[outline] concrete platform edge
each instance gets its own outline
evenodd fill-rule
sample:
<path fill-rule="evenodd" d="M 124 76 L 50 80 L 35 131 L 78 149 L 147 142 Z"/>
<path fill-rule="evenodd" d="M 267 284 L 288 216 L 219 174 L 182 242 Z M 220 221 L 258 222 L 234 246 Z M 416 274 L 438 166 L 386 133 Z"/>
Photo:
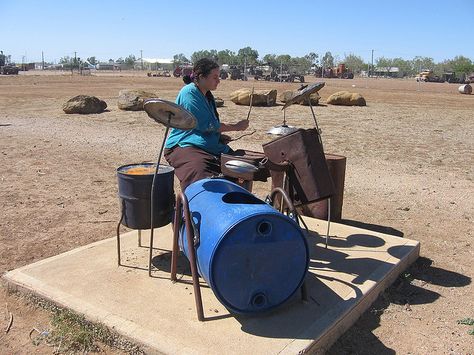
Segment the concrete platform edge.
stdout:
<path fill-rule="evenodd" d="M 325 354 L 341 335 L 347 331 L 357 320 L 372 304 L 382 292 L 388 288 L 397 278 L 401 273 L 418 259 L 420 251 L 420 243 L 417 243 L 415 249 L 404 257 L 401 261 L 381 282 L 375 283 L 373 287 L 367 292 L 365 297 L 360 300 L 354 307 L 346 307 L 349 309 L 342 314 L 339 318 L 327 331 L 324 335 L 317 338 L 306 347 L 304 349 L 303 353 L 320 354 Z M 283 353 L 301 353 L 302 347 L 299 340 L 295 339 L 287 349 Z M 311 334 L 313 329 L 308 329 L 307 333 Z"/>

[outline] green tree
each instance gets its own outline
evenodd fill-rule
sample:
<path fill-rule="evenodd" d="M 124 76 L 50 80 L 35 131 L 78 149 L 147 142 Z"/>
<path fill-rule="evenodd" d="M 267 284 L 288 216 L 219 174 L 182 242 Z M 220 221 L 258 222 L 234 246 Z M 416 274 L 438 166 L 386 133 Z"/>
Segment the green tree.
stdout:
<path fill-rule="evenodd" d="M 276 58 L 276 63 L 278 67 L 283 64 L 283 65 L 287 65 L 291 64 L 292 57 L 291 56 L 287 54 L 282 54 L 284 55 L 278 55 Z"/>
<path fill-rule="evenodd" d="M 94 56 L 87 58 L 87 62 L 91 63 L 90 64 L 95 66 L 98 62 L 95 56 Z"/>
<path fill-rule="evenodd" d="M 257 60 L 259 56 L 258 51 L 255 50 L 250 47 L 240 48 L 237 54 L 237 58 L 240 63 L 242 65 L 246 62 L 247 65 L 253 65 L 257 64 Z"/>
<path fill-rule="evenodd" d="M 434 70 L 435 66 L 434 59 L 429 57 L 415 56 L 411 62 L 411 65 L 412 73 L 415 74 L 419 73 L 420 71 L 427 70 Z"/>
<path fill-rule="evenodd" d="M 124 59 L 121 57 L 119 57 L 115 62 L 115 63 L 122 64 L 124 63 Z"/>
<path fill-rule="evenodd" d="M 266 54 L 263 58 L 263 63 L 267 64 L 273 67 L 276 66 L 277 63 L 276 56 L 275 54 Z"/>
<path fill-rule="evenodd" d="M 236 53 L 228 49 L 226 49 L 218 52 L 217 55 L 219 65 L 228 64 L 234 64 L 237 60 L 237 58 Z"/>
<path fill-rule="evenodd" d="M 399 57 L 393 59 L 393 63 L 394 67 L 398 67 L 401 75 L 404 77 L 412 74 L 411 69 L 411 64 L 409 60 L 405 60 Z"/>
<path fill-rule="evenodd" d="M 382 56 L 376 59 L 376 71 L 384 72 L 389 73 L 394 66 L 394 60 L 391 58 L 386 58 Z"/>
<path fill-rule="evenodd" d="M 469 74 L 474 71 L 474 65 L 472 61 L 468 58 L 461 55 L 454 57 L 450 62 L 453 71 L 460 74 Z"/>
<path fill-rule="evenodd" d="M 59 63 L 62 64 L 68 64 L 72 62 L 71 57 L 69 56 L 63 56 L 65 57 L 61 57 L 59 60 Z"/>
<path fill-rule="evenodd" d="M 308 73 L 313 63 L 313 61 L 305 56 L 306 57 L 297 57 L 291 58 L 289 67 L 289 71 L 292 72 L 300 74 L 303 74 Z"/>
<path fill-rule="evenodd" d="M 307 54 L 304 58 L 311 62 L 311 64 L 313 64 L 317 65 L 318 63 L 319 56 L 318 54 L 314 52 L 311 52 Z"/>
<path fill-rule="evenodd" d="M 203 58 L 208 58 L 213 60 L 217 62 L 218 58 L 217 57 L 217 51 L 215 50 L 200 50 L 202 51 L 197 51 L 192 54 L 191 57 L 191 61 L 194 63 Z"/>
<path fill-rule="evenodd" d="M 188 58 L 182 53 L 178 54 L 175 54 L 173 57 L 173 63 L 174 67 L 177 67 L 182 65 L 187 64 L 190 62 Z"/>
<path fill-rule="evenodd" d="M 322 66 L 326 68 L 335 66 L 334 65 L 334 58 L 330 51 L 326 52 L 321 61 Z"/>
<path fill-rule="evenodd" d="M 367 65 L 360 56 L 359 56 L 352 54 L 348 54 L 350 55 L 345 55 L 343 62 L 346 64 L 347 68 L 348 68 L 353 71 L 352 72 L 356 74 L 360 74 L 361 71 L 367 69 Z"/>
<path fill-rule="evenodd" d="M 124 62 L 129 68 L 133 68 L 137 59 L 136 58 L 134 55 L 131 54 L 125 58 Z"/>

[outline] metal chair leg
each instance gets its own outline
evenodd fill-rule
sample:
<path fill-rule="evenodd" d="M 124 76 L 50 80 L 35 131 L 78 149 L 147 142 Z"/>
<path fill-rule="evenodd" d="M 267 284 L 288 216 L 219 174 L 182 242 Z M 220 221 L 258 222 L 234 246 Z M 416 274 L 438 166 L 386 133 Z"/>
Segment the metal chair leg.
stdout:
<path fill-rule="evenodd" d="M 329 196 L 328 201 L 328 215 L 327 228 L 326 239 L 325 248 L 327 249 L 330 236 L 330 228 L 331 210 L 331 199 Z"/>
<path fill-rule="evenodd" d="M 120 235 L 120 226 L 123 220 L 124 216 L 124 208 L 123 204 L 124 204 L 122 201 L 121 217 L 119 221 L 116 229 L 117 245 L 117 265 L 120 266 L 121 266 L 121 254 Z"/>

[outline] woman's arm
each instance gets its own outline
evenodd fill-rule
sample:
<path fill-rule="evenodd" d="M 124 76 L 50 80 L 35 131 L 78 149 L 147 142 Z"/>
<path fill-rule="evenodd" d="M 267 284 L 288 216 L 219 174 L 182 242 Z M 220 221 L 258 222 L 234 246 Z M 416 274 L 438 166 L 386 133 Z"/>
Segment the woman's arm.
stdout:
<path fill-rule="evenodd" d="M 246 130 L 249 126 L 249 121 L 245 119 L 233 124 L 229 124 L 223 123 L 221 122 L 219 130 L 220 133 L 232 131 L 242 131 Z"/>

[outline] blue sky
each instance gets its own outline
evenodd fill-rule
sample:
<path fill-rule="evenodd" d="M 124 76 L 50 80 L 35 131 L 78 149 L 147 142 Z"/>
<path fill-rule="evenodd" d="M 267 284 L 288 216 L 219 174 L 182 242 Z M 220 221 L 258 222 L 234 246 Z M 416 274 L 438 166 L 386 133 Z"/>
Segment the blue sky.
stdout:
<path fill-rule="evenodd" d="M 432 57 L 436 61 L 452 58 L 457 55 L 464 55 L 474 61 L 474 0 L 429 1 L 425 0 L 378 1 L 374 0 L 344 1 L 275 0 L 271 1 L 246 0 L 228 1 L 174 1 L 128 0 L 102 1 L 0 0 L 0 29 L 3 34 L 0 41 L 0 49 L 11 56 L 14 61 L 40 61 L 42 50 L 46 61 L 53 61 L 65 56 L 74 56 L 75 51 L 80 58 L 95 57 L 102 60 L 115 59 L 132 54 L 139 58 L 141 49 L 145 58 L 172 58 L 173 54 L 182 53 L 189 57 L 194 51 L 205 49 L 229 49 L 236 52 L 241 48 L 249 46 L 258 51 L 261 57 L 266 54 L 289 54 L 293 56 L 302 56 L 310 52 L 315 52 L 321 55 L 328 51 L 342 59 L 345 54 L 357 54 L 368 62 L 373 48 L 374 59 L 383 56 L 410 59 L 417 55 Z"/>

